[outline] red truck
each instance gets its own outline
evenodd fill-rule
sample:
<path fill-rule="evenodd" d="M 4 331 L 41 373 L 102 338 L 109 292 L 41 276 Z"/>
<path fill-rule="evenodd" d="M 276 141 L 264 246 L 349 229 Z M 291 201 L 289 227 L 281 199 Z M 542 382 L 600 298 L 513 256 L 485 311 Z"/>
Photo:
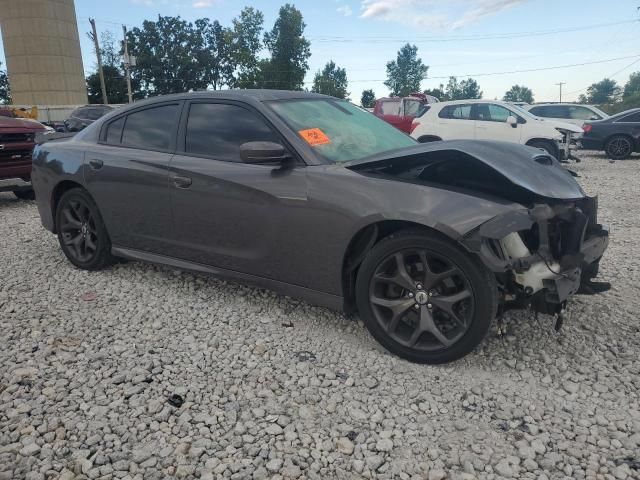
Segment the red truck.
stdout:
<path fill-rule="evenodd" d="M 35 145 L 35 138 L 36 134 L 44 132 L 45 128 L 41 123 L 31 120 L 4 116 L 0 115 L 0 192 L 11 191 L 20 199 L 33 199 L 34 195 L 31 183 L 32 152 Z"/>
<path fill-rule="evenodd" d="M 390 97 L 378 99 L 374 107 L 373 113 L 380 118 L 404 132 L 410 134 L 412 129 L 412 123 L 414 118 L 421 115 L 425 106 L 430 103 L 437 103 L 439 100 L 435 97 L 420 93 L 413 93 L 406 97 Z"/>

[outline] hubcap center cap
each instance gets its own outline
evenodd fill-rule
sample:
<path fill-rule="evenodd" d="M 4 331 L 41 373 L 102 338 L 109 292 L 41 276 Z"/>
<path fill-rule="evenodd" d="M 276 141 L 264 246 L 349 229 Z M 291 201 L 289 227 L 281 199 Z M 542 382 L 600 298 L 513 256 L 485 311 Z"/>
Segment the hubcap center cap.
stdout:
<path fill-rule="evenodd" d="M 88 230 L 87 226 L 84 222 L 81 227 L 81 233 L 84 235 L 86 235 Z"/>
<path fill-rule="evenodd" d="M 427 293 L 423 291 L 418 291 L 415 295 L 415 299 L 417 303 L 421 305 L 425 305 L 428 302 L 429 298 Z"/>

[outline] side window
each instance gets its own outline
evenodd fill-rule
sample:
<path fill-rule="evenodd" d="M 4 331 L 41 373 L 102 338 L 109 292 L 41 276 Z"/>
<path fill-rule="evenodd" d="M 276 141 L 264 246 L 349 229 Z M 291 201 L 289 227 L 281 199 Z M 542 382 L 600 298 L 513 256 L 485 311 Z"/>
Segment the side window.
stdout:
<path fill-rule="evenodd" d="M 514 116 L 510 110 L 499 105 L 491 104 L 478 104 L 476 112 L 477 120 L 481 121 L 506 122 L 509 116 Z"/>
<path fill-rule="evenodd" d="M 175 104 L 149 108 L 127 115 L 122 136 L 122 145 L 143 149 L 156 150 L 167 150 L 171 145 L 171 141 L 176 130 L 179 110 L 179 105 Z"/>
<path fill-rule="evenodd" d="M 439 114 L 439 118 L 458 119 L 465 120 L 469 120 L 471 115 L 471 105 L 449 105 L 441 110 Z"/>
<path fill-rule="evenodd" d="M 121 141 L 123 127 L 125 120 L 125 116 L 118 119 L 109 123 L 107 127 L 107 131 L 105 141 L 108 144 L 115 145 L 119 145 Z"/>
<path fill-rule="evenodd" d="M 400 115 L 400 101 L 381 101 L 381 113 L 384 115 L 392 115 L 396 116 Z"/>
<path fill-rule="evenodd" d="M 589 109 L 585 107 L 579 106 L 570 106 L 566 108 L 568 108 L 569 116 L 568 118 L 578 120 L 588 120 L 592 119 L 592 117 L 596 116 L 599 118 L 600 116 L 593 112 Z"/>
<path fill-rule="evenodd" d="M 87 108 L 78 108 L 72 112 L 71 116 L 76 118 L 83 119 L 88 119 L 89 117 L 89 109 Z"/>
<path fill-rule="evenodd" d="M 206 155 L 221 161 L 240 162 L 240 146 L 246 142 L 257 141 L 267 141 L 280 143 L 280 139 L 266 123 L 256 114 L 244 108 L 235 105 L 208 103 L 195 103 L 190 106 L 186 129 L 185 150 L 186 154 Z"/>
<path fill-rule="evenodd" d="M 636 112 L 636 113 L 631 114 L 624 117 L 616 121 L 619 122 L 640 122 L 640 112 Z"/>
<path fill-rule="evenodd" d="M 528 110 L 530 113 L 536 116 L 540 116 L 542 117 L 546 116 L 546 111 L 545 107 L 539 106 L 535 106 L 537 107 L 533 107 Z"/>

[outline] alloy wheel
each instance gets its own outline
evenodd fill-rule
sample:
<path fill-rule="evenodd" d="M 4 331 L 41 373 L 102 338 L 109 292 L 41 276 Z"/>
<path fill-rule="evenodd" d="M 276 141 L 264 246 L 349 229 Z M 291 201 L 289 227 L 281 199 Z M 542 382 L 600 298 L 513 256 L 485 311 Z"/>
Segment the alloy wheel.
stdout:
<path fill-rule="evenodd" d="M 623 137 L 617 137 L 610 141 L 609 146 L 609 152 L 612 156 L 619 157 L 625 157 L 630 155 L 632 148 L 631 144 L 629 140 Z"/>
<path fill-rule="evenodd" d="M 469 328 L 474 314 L 474 296 L 468 279 L 462 270 L 445 257 L 424 249 L 418 250 L 403 250 L 390 255 L 379 264 L 371 280 L 369 288 L 369 298 L 376 321 L 393 340 L 406 347 L 431 352 L 449 348 L 462 338 Z"/>
<path fill-rule="evenodd" d="M 77 199 L 72 199 L 62 208 L 61 215 L 60 226 L 62 241 L 67 248 L 68 253 L 77 261 L 83 263 L 90 262 L 96 254 L 97 250 L 98 240 L 95 220 L 88 205 L 84 202 Z"/>

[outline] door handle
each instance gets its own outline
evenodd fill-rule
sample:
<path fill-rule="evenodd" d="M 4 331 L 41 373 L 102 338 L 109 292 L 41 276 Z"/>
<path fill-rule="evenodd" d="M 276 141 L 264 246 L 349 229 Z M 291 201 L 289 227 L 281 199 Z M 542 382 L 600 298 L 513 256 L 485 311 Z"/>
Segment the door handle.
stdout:
<path fill-rule="evenodd" d="M 89 161 L 90 167 L 94 170 L 98 170 L 102 168 L 103 166 L 103 161 L 98 159 L 93 159 Z"/>
<path fill-rule="evenodd" d="M 173 178 L 173 182 L 176 187 L 181 188 L 188 188 L 190 187 L 192 183 L 192 179 L 188 177 L 180 176 L 174 176 Z"/>

